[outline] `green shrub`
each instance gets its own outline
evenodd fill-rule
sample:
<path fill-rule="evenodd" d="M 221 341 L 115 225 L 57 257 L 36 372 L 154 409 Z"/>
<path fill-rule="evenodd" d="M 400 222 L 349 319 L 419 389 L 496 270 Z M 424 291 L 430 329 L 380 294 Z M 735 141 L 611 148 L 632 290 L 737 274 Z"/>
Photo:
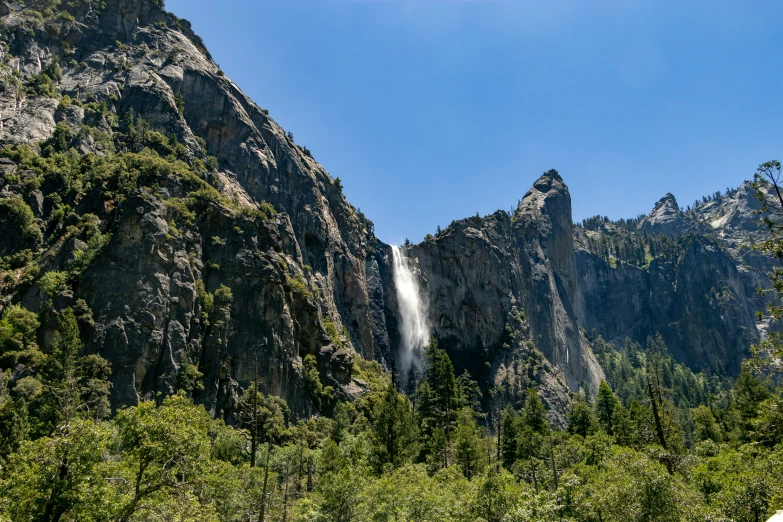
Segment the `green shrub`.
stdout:
<path fill-rule="evenodd" d="M 336 324 L 330 320 L 326 319 L 322 321 L 322 325 L 327 334 L 330 339 L 336 346 L 341 347 L 343 346 L 343 342 Z"/>
<path fill-rule="evenodd" d="M 334 398 L 334 389 L 330 386 L 324 387 L 320 380 L 320 375 L 317 366 L 315 355 L 309 354 L 303 359 L 304 369 L 305 390 L 314 406 L 318 411 L 324 411 L 329 409 Z"/>
<path fill-rule="evenodd" d="M 44 274 L 41 278 L 39 282 L 42 291 L 51 299 L 52 299 L 61 293 L 65 288 L 66 283 L 68 279 L 68 273 L 59 271 L 51 271 Z"/>
<path fill-rule="evenodd" d="M 183 93 L 177 93 L 174 98 L 178 113 L 182 116 L 184 116 L 184 98 L 182 94 Z"/>
<path fill-rule="evenodd" d="M 9 224 L 17 230 L 26 240 L 39 243 L 44 239 L 41 230 L 35 222 L 35 217 L 32 211 L 20 196 L 14 196 L 0 200 L 0 217 L 5 217 Z"/>
<path fill-rule="evenodd" d="M 313 294 L 309 287 L 307 283 L 304 279 L 301 274 L 297 274 L 292 276 L 287 276 L 287 282 L 294 292 L 307 298 L 312 298 Z"/>
<path fill-rule="evenodd" d="M 223 309 L 229 308 L 233 300 L 233 296 L 232 292 L 230 288 L 226 286 L 221 284 L 221 286 L 215 291 L 214 296 L 214 301 L 215 305 Z"/>
<path fill-rule="evenodd" d="M 187 205 L 187 200 L 180 198 L 168 198 L 164 203 L 168 212 L 169 224 L 179 224 L 186 227 L 194 226 L 196 215 Z"/>

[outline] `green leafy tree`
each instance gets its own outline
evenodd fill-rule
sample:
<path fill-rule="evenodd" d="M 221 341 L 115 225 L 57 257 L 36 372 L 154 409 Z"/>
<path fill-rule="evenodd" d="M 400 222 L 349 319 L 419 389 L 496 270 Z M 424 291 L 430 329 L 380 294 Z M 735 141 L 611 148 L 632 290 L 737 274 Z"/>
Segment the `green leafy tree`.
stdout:
<path fill-rule="evenodd" d="M 316 520 L 320 522 L 354 522 L 358 502 L 359 486 L 359 477 L 355 476 L 350 467 L 346 467 L 338 471 L 325 475 L 319 483 L 317 490 L 319 500 Z"/>
<path fill-rule="evenodd" d="M 0 405 L 0 464 L 12 453 L 18 449 L 22 441 L 27 440 L 30 428 L 26 401 L 22 398 L 16 398 L 6 397 Z"/>
<path fill-rule="evenodd" d="M 534 388 L 529 388 L 526 395 L 526 399 L 523 412 L 523 421 L 524 425 L 534 432 L 541 435 L 545 435 L 549 433 L 549 424 L 546 413 L 546 409 L 537 392 Z"/>
<path fill-rule="evenodd" d="M 18 305 L 11 304 L 7 307 L 0 321 L 0 354 L 5 358 L 6 354 L 13 352 L 18 353 L 32 350 L 37 352 L 38 348 L 36 337 L 37 332 L 40 325 L 37 315 L 29 311 Z M 10 364 L 6 364 L 6 367 L 12 367 L 14 360 Z"/>
<path fill-rule="evenodd" d="M 478 519 L 488 522 L 501 522 L 508 513 L 515 507 L 515 503 L 519 496 L 519 488 L 511 475 L 505 471 L 498 471 L 490 465 L 479 486 L 473 508 Z"/>
<path fill-rule="evenodd" d="M 287 404 L 278 397 L 265 396 L 257 387 L 257 381 L 252 383 L 242 396 L 237 413 L 240 425 L 247 428 L 250 441 L 250 466 L 255 468 L 258 443 L 269 442 L 280 443 L 288 432 L 288 421 L 290 414 Z"/>
<path fill-rule="evenodd" d="M 722 442 L 722 437 L 721 430 L 711 410 L 705 405 L 700 405 L 692 410 L 692 417 L 696 428 L 694 434 L 697 441 L 711 440 L 714 442 Z"/>
<path fill-rule="evenodd" d="M 119 411 L 116 420 L 123 451 L 123 458 L 116 468 L 117 478 L 113 482 L 117 489 L 116 494 L 119 499 L 117 510 L 117 520 L 124 522 L 132 519 L 147 504 L 162 504 L 179 495 L 197 496 L 208 473 L 210 449 L 208 430 L 211 420 L 204 407 L 194 405 L 183 395 L 175 395 L 165 399 L 159 407 L 152 401 L 143 402 L 136 406 Z"/>
<path fill-rule="evenodd" d="M 57 522 L 63 519 L 72 520 L 79 519 L 79 514 L 92 515 L 99 512 L 89 508 L 91 504 L 85 498 L 86 493 L 103 487 L 103 479 L 95 475 L 97 468 L 103 461 L 104 454 L 114 440 L 113 433 L 107 427 L 89 420 L 73 419 L 66 429 L 59 430 L 50 437 L 43 437 L 33 441 L 22 442 L 18 451 L 9 458 L 8 472 L 0 483 L 0 497 L 5 498 L 4 511 L 11 521 Z"/>
<path fill-rule="evenodd" d="M 304 375 L 305 387 L 307 394 L 316 410 L 321 411 L 329 410 L 334 399 L 334 389 L 330 386 L 323 386 L 320 376 L 316 359 L 314 355 L 309 354 L 304 357 Z"/>
<path fill-rule="evenodd" d="M 80 337 L 79 326 L 72 309 L 68 308 L 60 312 L 58 319 L 59 330 L 52 344 L 50 353 L 41 359 L 38 369 L 38 378 L 43 385 L 43 391 L 32 405 L 37 413 L 33 417 L 33 436 L 49 435 L 61 423 L 67 426 L 71 420 L 77 417 L 86 417 L 98 420 L 105 418 L 110 412 L 109 398 L 110 390 L 109 376 L 111 372 L 108 361 L 96 355 L 80 355 L 83 347 Z"/>

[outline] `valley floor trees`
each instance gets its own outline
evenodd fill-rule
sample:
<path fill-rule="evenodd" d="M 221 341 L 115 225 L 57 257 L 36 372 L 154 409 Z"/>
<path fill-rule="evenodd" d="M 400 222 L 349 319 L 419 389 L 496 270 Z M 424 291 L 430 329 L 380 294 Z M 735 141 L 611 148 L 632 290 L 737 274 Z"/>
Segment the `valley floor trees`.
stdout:
<path fill-rule="evenodd" d="M 467 376 L 456 379 L 448 355 L 433 342 L 426 350 L 429 367 L 418 387 L 416 407 L 380 374 L 373 391 L 355 402 L 336 404 L 334 418 L 319 417 L 292 424 L 279 400 L 261 395 L 245 398 L 246 422 L 235 428 L 213 419 L 183 391 L 165 399 L 122 409 L 109 421 L 104 410 L 84 407 L 103 397 L 105 374 L 76 369 L 101 367 L 75 355 L 74 319 L 65 314 L 51 355 L 36 355 L 44 361 L 31 378 L 42 384 L 22 387 L 36 392 L 2 389 L 0 444 L 0 521 L 57 520 L 134 521 L 139 520 L 316 521 L 330 522 L 369 521 L 628 521 L 764 520 L 783 504 L 783 398 L 770 381 L 746 370 L 735 382 L 714 382 L 677 364 L 654 339 L 645 350 L 630 342 L 619 352 L 598 337 L 590 337 L 612 383 L 603 383 L 594 402 L 579 394 L 572 405 L 566 432 L 551 428 L 542 400 L 532 388 L 502 415 L 500 440 L 481 425 L 482 416 L 464 390 L 472 390 Z M 20 347 L 32 318 L 17 311 L 3 323 L 3 346 Z M 72 405 L 55 410 L 25 407 L 52 400 Z M 247 449 L 256 447 L 255 467 Z M 660 377 L 654 382 L 647 379 L 654 370 Z M 251 446 L 250 432 L 261 442 Z"/>

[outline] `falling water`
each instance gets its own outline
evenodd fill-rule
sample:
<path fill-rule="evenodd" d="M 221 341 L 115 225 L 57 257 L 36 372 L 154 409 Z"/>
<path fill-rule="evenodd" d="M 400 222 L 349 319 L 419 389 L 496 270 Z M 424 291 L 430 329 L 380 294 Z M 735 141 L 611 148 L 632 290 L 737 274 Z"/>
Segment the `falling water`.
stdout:
<path fill-rule="evenodd" d="M 392 245 L 393 261 L 393 277 L 396 289 L 399 312 L 399 320 L 398 324 L 401 341 L 398 363 L 398 370 L 403 381 L 406 381 L 410 370 L 414 367 L 419 367 L 422 349 L 429 342 L 429 325 L 427 321 L 426 306 L 421 294 L 417 278 L 408 259 L 400 248 Z"/>

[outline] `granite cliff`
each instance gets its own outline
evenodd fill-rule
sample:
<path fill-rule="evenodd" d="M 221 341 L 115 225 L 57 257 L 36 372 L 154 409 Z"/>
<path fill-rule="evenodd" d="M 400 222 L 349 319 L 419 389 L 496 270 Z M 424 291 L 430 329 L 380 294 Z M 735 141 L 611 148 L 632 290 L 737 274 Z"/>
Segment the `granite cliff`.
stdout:
<path fill-rule="evenodd" d="M 756 290 L 770 287 L 768 275 L 772 268 L 772 261 L 751 249 L 753 240 L 765 237 L 756 212 L 761 206 L 750 183 L 745 181 L 738 189 L 706 198 L 684 212 L 670 193 L 661 199 L 650 214 L 616 224 L 604 219 L 587 220 L 575 232 L 579 275 L 585 299 L 585 314 L 579 323 L 584 329 L 596 331 L 610 341 L 620 345 L 627 338 L 639 342 L 660 333 L 673 355 L 694 369 L 735 375 L 750 346 L 758 341 L 770 325 L 756 320 L 756 312 L 764 310 L 766 300 Z"/>

